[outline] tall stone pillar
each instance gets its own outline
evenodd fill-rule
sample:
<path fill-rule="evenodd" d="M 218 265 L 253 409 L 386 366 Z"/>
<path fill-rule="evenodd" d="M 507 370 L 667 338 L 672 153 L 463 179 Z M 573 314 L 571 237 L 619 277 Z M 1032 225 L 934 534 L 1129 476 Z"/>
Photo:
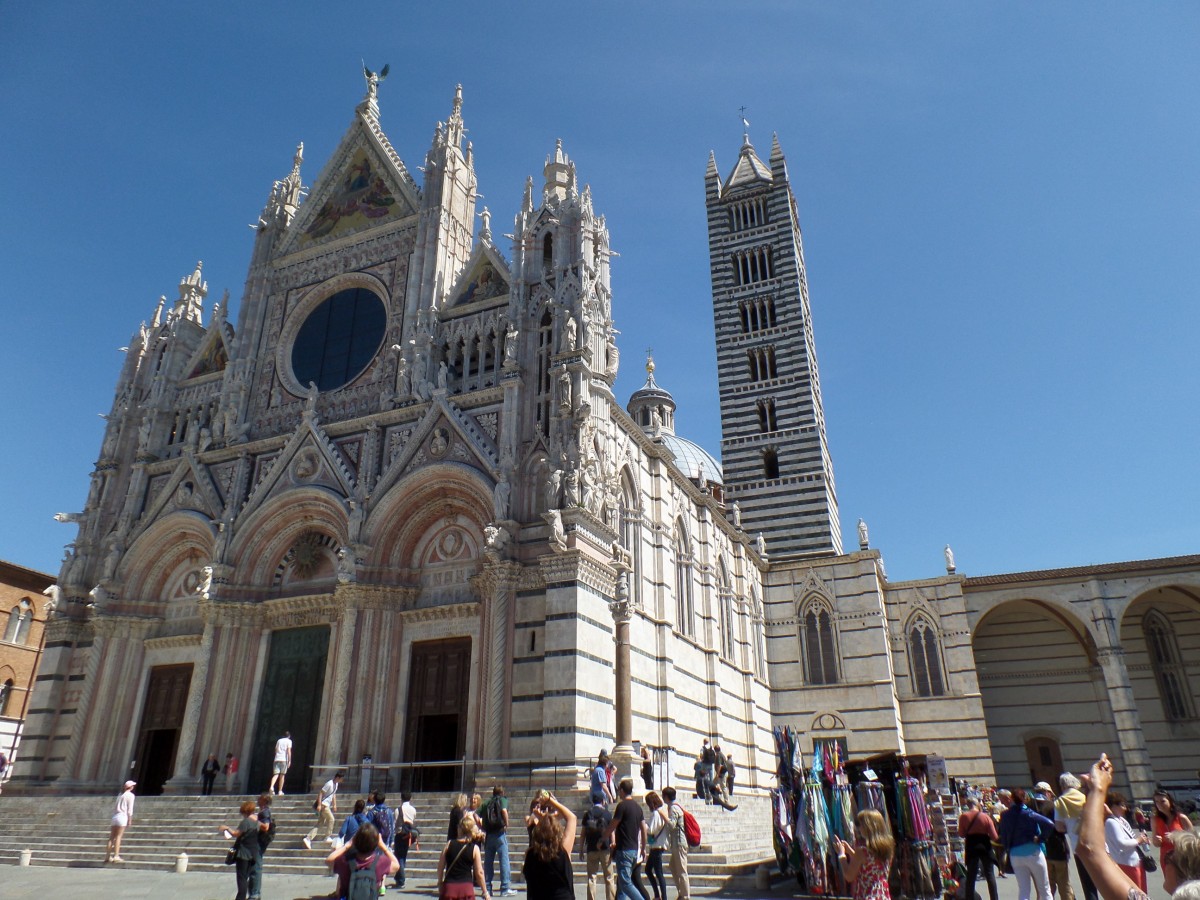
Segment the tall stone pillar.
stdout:
<path fill-rule="evenodd" d="M 510 631 L 514 610 L 515 590 L 521 566 L 514 561 L 489 558 L 485 564 L 482 582 L 485 593 L 486 612 L 485 623 L 485 661 L 481 671 L 484 703 L 482 755 L 488 759 L 503 759 L 508 751 L 508 729 L 511 693 L 509 676 L 512 653 Z"/>
<path fill-rule="evenodd" d="M 343 608 L 339 621 L 335 655 L 333 687 L 330 697 L 330 711 L 325 753 L 326 759 L 314 762 L 341 762 L 342 747 L 347 711 L 347 699 L 351 666 L 355 641 L 358 609 L 348 601 Z M 339 585 L 338 594 L 348 593 L 345 586 Z"/>
<path fill-rule="evenodd" d="M 79 770 L 80 756 L 84 748 L 85 733 L 88 729 L 90 712 L 107 640 L 106 636 L 100 633 L 97 620 L 93 620 L 93 638 L 86 666 L 82 693 L 76 706 L 71 735 L 65 755 L 60 783 L 64 785 L 73 785 L 79 782 L 80 775 Z"/>
<path fill-rule="evenodd" d="M 204 610 L 205 624 L 189 686 L 187 702 L 174 765 L 174 773 L 164 786 L 164 793 L 170 794 L 194 792 L 195 786 L 194 754 L 202 709 L 207 692 L 209 671 L 214 641 L 215 627 L 212 610 Z"/>
<path fill-rule="evenodd" d="M 627 568 L 621 566 L 617 574 L 615 596 L 611 606 L 614 623 L 615 657 L 614 675 L 615 721 L 615 744 L 612 755 L 619 771 L 622 775 L 632 771 L 633 752 L 631 644 L 630 634 L 632 614 L 632 605 L 629 594 Z"/>
<path fill-rule="evenodd" d="M 1134 696 L 1125 661 L 1125 651 L 1119 644 L 1098 649 L 1097 654 L 1109 696 L 1126 775 L 1133 797 L 1148 797 L 1152 795 L 1156 784 Z"/>

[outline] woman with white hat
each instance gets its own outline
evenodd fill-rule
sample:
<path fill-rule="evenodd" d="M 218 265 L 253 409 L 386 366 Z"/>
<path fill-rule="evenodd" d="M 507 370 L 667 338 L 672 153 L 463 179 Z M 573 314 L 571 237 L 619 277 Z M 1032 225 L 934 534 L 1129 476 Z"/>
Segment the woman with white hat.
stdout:
<path fill-rule="evenodd" d="M 110 836 L 107 847 L 106 862 L 125 862 L 120 855 L 120 846 L 123 835 L 127 827 L 132 824 L 135 798 L 132 789 L 137 785 L 135 781 L 129 780 L 124 783 L 123 792 L 118 796 L 111 821 Z"/>

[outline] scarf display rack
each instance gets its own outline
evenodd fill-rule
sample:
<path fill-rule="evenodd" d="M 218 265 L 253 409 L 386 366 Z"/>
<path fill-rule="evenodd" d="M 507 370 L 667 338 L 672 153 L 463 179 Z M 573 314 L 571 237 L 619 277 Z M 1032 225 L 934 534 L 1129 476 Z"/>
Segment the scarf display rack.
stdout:
<path fill-rule="evenodd" d="M 893 900 L 935 900 L 945 888 L 953 891 L 954 883 L 943 879 L 943 870 L 954 862 L 950 846 L 944 846 L 941 801 L 927 801 L 924 758 L 886 754 L 861 761 L 849 761 L 845 738 L 817 738 L 812 741 L 813 750 L 807 766 L 801 744 L 803 736 L 791 727 L 777 727 L 774 731 L 778 760 L 777 789 L 773 791 L 773 837 L 780 872 L 794 876 L 802 892 L 817 897 L 845 897 L 852 893 L 837 864 L 834 836 L 854 843 L 854 816 L 864 808 L 880 811 L 896 838 L 896 849 L 889 881 Z M 929 804 L 934 802 L 933 819 Z"/>

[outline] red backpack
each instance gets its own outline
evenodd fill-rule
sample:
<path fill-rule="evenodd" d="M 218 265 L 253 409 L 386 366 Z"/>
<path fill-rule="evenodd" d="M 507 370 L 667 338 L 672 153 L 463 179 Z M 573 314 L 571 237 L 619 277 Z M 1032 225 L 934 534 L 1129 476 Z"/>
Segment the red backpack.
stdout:
<path fill-rule="evenodd" d="M 684 808 L 680 807 L 683 817 L 685 838 L 689 848 L 696 848 L 700 846 L 701 840 L 701 830 L 698 822 L 692 814 Z"/>

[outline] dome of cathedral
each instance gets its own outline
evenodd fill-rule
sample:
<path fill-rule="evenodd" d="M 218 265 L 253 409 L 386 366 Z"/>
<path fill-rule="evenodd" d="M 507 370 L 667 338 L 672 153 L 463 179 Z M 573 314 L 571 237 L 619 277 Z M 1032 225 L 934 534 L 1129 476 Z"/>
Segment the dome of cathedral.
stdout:
<path fill-rule="evenodd" d="M 648 435 L 664 444 L 673 454 L 676 465 L 685 476 L 705 482 L 723 483 L 722 465 L 710 453 L 695 443 L 674 434 L 674 416 L 676 405 L 670 393 L 656 383 L 654 376 L 655 364 L 652 357 L 648 355 L 646 364 L 647 380 L 642 387 L 631 395 L 627 409 L 633 419 Z"/>
<path fill-rule="evenodd" d="M 672 433 L 665 432 L 660 435 L 663 444 L 669 448 L 674 455 L 677 467 L 690 478 L 696 478 L 699 472 L 701 480 L 723 484 L 723 475 L 721 465 L 716 458 L 698 444 Z"/>

